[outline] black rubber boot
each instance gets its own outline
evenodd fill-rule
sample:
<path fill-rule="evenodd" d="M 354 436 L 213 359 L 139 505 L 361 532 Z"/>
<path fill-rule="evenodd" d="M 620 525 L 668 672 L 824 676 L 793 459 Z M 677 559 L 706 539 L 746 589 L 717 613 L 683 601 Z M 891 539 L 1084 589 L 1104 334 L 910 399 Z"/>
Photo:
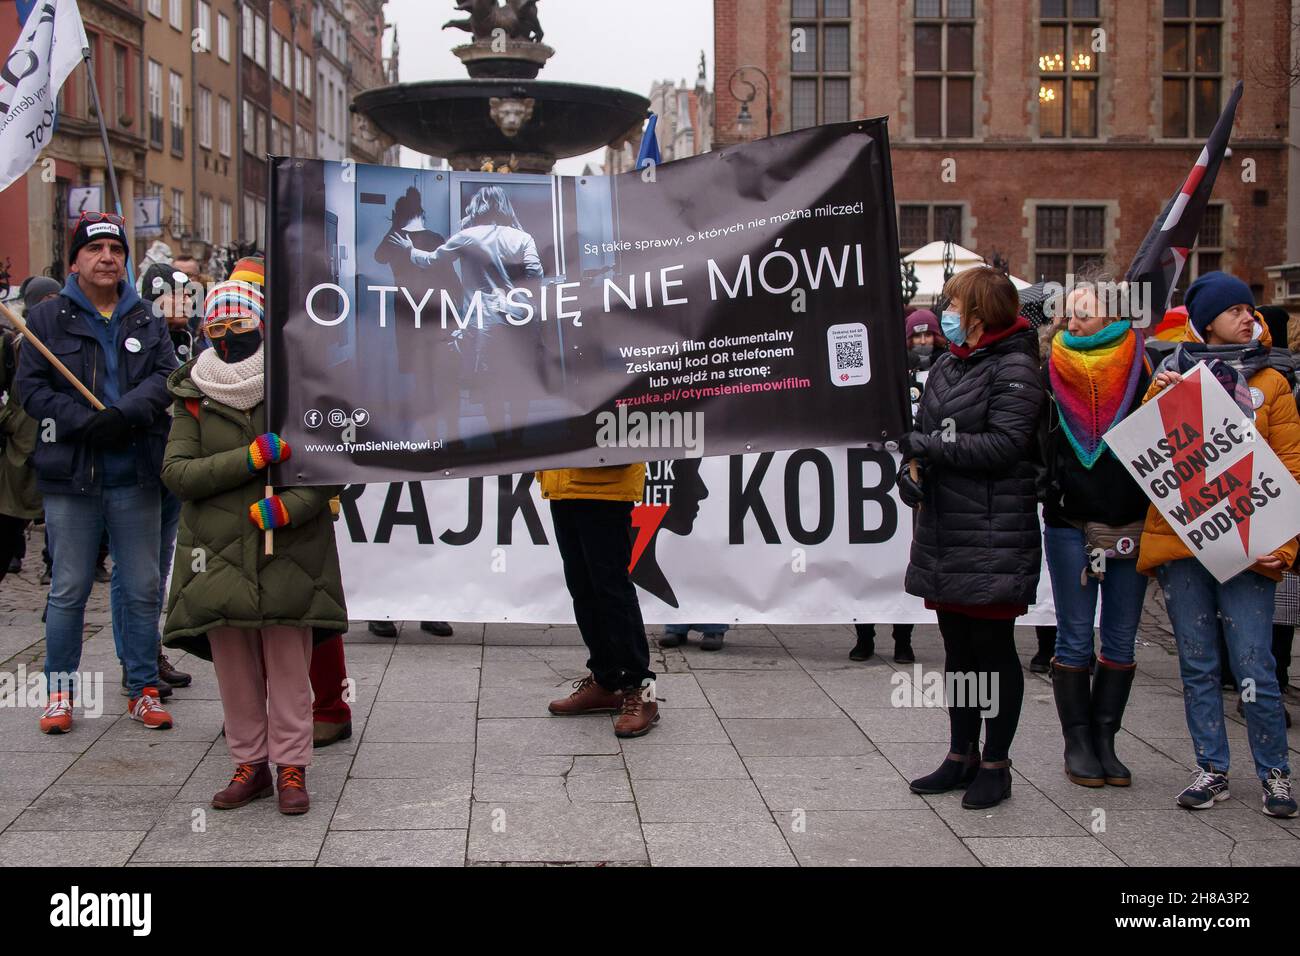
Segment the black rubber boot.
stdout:
<path fill-rule="evenodd" d="M 1102 787 L 1105 782 L 1104 770 L 1094 750 L 1092 735 L 1089 676 L 1087 667 L 1066 667 L 1053 659 L 1052 666 L 1054 695 L 1065 742 L 1065 774 L 1073 782 L 1084 787 Z"/>
<path fill-rule="evenodd" d="M 1048 673 L 1054 653 L 1056 638 L 1056 630 L 1055 626 L 1041 625 L 1036 627 L 1036 635 L 1038 646 L 1037 651 L 1030 661 L 1029 669 L 1031 673 Z"/>
<path fill-rule="evenodd" d="M 973 744 L 967 754 L 963 755 L 950 752 L 936 771 L 911 781 L 908 786 L 914 794 L 939 794 L 966 787 L 975 778 L 979 765 L 979 755 Z"/>
<path fill-rule="evenodd" d="M 977 774 L 968 787 L 961 801 L 962 807 L 966 809 L 979 810 L 991 808 L 1010 797 L 1012 781 L 1010 769 L 1012 762 L 1008 759 L 994 762 L 983 761 L 979 763 Z"/>
<path fill-rule="evenodd" d="M 1115 738 L 1120 729 L 1123 715 L 1130 693 L 1137 665 L 1116 665 L 1101 659 L 1098 665 L 1092 688 L 1091 707 L 1091 731 L 1095 754 L 1103 769 L 1105 783 L 1114 786 L 1130 786 L 1132 773 L 1117 757 L 1114 747 Z"/>

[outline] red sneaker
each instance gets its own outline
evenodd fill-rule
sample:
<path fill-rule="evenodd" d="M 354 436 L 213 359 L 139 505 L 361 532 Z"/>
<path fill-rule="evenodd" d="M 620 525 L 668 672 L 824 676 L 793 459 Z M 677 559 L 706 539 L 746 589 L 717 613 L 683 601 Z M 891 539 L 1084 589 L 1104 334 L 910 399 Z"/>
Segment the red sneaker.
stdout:
<path fill-rule="evenodd" d="M 172 719 L 166 710 L 161 706 L 158 690 L 154 687 L 144 687 L 140 696 L 131 700 L 129 705 L 128 716 L 132 719 L 142 722 L 148 729 L 170 729 L 173 725 Z"/>
<path fill-rule="evenodd" d="M 51 697 L 49 705 L 40 718 L 40 729 L 43 734 L 60 734 L 70 732 L 72 725 L 72 704 L 71 695 L 66 692 L 55 692 Z"/>

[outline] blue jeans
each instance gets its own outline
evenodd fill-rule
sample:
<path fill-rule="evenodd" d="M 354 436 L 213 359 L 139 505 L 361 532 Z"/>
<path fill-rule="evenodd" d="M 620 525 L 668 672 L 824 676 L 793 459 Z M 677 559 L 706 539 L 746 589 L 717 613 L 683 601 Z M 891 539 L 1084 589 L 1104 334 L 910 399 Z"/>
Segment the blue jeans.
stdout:
<path fill-rule="evenodd" d="M 703 634 L 717 633 L 721 634 L 727 632 L 729 625 L 723 624 L 667 624 L 665 628 L 665 633 L 686 636 L 692 628 Z"/>
<path fill-rule="evenodd" d="M 1240 682 L 1254 681 L 1254 700 L 1243 703 L 1256 774 L 1263 780 L 1273 768 L 1289 773 L 1285 720 L 1271 647 L 1275 582 L 1248 570 L 1221 584 L 1194 558 L 1184 558 L 1158 567 L 1157 572 L 1177 642 L 1187 721 L 1199 767 L 1225 773 L 1229 767 L 1229 745 L 1224 722 L 1217 643 L 1216 613 L 1222 615 L 1223 629 L 1233 671 Z"/>
<path fill-rule="evenodd" d="M 160 484 L 160 536 L 158 601 L 159 615 L 166 607 L 168 578 L 171 572 L 181 508 L 181 500 Z M 111 574 L 110 593 L 114 640 L 120 658 L 125 660 L 123 649 L 123 622 L 126 618 L 122 612 L 124 596 L 116 564 Z M 156 640 L 161 645 L 161 634 L 155 625 Z"/>
<path fill-rule="evenodd" d="M 50 692 L 71 690 L 69 677 L 80 667 L 85 605 L 91 590 L 101 534 L 107 529 L 115 575 L 120 576 L 122 597 L 119 606 L 114 608 L 114 623 L 122 628 L 120 640 L 115 632 L 118 655 L 127 674 L 128 688 L 134 698 L 144 686 L 157 686 L 158 561 L 160 534 L 159 492 L 157 486 L 128 486 L 104 488 L 99 495 L 48 494 L 43 497 L 53 565 L 46 624 L 46 671 Z"/>
<path fill-rule="evenodd" d="M 1094 646 L 1094 624 L 1099 594 L 1101 601 L 1101 656 L 1112 664 L 1133 664 L 1136 635 L 1149 578 L 1137 571 L 1136 560 L 1107 559 L 1103 580 L 1090 577 L 1081 585 L 1081 578 L 1088 561 L 1083 531 L 1072 527 L 1047 527 L 1044 533 L 1046 554 L 1057 618 L 1056 656 L 1062 665 L 1073 667 L 1089 666 Z"/>

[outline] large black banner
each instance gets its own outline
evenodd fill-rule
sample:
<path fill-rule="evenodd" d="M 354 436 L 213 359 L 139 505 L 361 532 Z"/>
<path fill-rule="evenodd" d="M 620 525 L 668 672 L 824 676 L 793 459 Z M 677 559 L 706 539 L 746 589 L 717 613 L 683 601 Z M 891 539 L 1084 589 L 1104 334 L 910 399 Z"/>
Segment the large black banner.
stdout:
<path fill-rule="evenodd" d="M 904 338 L 895 217 L 886 124 L 883 119 L 814 128 L 614 177 L 558 177 L 423 170 L 292 159 L 274 160 L 268 278 L 271 427 L 290 442 L 295 453 L 276 481 L 306 484 L 395 481 L 880 442 L 901 434 L 906 414 Z"/>

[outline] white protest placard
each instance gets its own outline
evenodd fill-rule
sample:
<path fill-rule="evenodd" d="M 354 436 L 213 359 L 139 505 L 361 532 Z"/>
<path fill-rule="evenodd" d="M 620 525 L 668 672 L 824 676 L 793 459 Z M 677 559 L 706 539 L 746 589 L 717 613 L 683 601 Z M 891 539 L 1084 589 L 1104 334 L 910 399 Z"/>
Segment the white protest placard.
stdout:
<path fill-rule="evenodd" d="M 1300 533 L 1300 487 L 1268 444 L 1256 435 L 1254 424 L 1202 363 L 1195 366 L 1179 384 L 1166 389 L 1104 435 L 1106 442 L 1197 559 L 1222 583 L 1238 574 Z"/>

